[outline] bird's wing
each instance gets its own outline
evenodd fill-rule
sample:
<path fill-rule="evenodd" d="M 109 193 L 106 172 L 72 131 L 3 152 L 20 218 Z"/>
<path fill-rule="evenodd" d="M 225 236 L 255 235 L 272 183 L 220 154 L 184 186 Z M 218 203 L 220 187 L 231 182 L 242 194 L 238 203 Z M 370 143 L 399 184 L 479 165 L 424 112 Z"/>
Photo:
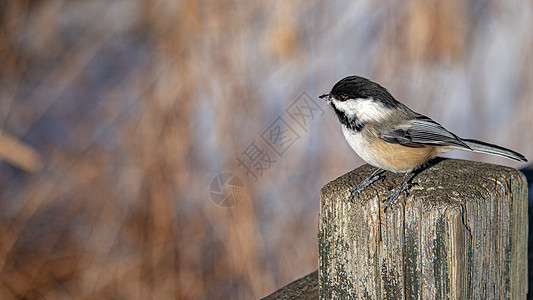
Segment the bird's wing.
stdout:
<path fill-rule="evenodd" d="M 424 145 L 434 145 L 460 147 L 466 149 L 470 149 L 460 138 L 447 130 L 439 124 L 427 117 L 420 115 L 414 119 L 406 121 L 391 129 L 382 132 L 379 136 L 382 140 L 390 143 L 399 144 L 411 147 L 420 147 Z"/>

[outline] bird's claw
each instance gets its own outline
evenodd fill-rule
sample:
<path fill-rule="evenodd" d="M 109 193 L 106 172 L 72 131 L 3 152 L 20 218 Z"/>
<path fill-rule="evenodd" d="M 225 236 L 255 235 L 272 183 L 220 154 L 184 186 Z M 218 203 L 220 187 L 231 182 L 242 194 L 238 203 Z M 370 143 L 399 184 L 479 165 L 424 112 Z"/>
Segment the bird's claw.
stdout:
<path fill-rule="evenodd" d="M 385 207 L 385 211 L 396 203 L 399 198 L 400 194 L 405 191 L 406 191 L 412 187 L 412 184 L 406 183 L 400 186 L 396 187 L 391 194 L 384 199 L 383 202 L 386 202 Z"/>
<path fill-rule="evenodd" d="M 379 173 L 375 174 L 377 172 L 375 172 L 370 175 L 374 175 L 373 176 L 365 178 L 364 180 L 351 190 L 349 201 L 353 203 L 354 198 L 358 196 L 361 192 L 374 182 L 378 180 L 380 178 L 380 174 Z"/>

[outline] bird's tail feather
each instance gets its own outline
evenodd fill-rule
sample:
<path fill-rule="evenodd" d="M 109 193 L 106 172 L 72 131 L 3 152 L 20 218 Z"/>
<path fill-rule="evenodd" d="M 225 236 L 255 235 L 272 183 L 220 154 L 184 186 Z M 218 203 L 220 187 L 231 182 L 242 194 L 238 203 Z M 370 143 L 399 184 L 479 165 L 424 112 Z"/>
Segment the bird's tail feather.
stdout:
<path fill-rule="evenodd" d="M 461 139 L 472 151 L 477 152 L 489 154 L 496 155 L 508 158 L 514 160 L 518 161 L 527 162 L 527 159 L 521 154 L 509 149 L 499 146 L 475 140 L 469 139 Z"/>

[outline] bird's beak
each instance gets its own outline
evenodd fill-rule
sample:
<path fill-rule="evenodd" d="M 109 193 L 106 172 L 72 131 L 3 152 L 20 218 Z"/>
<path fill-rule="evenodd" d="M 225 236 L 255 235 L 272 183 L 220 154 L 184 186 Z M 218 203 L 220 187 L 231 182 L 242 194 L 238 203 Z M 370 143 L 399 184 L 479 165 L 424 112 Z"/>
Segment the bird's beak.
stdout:
<path fill-rule="evenodd" d="M 326 102 L 329 98 L 330 94 L 324 94 L 318 97 L 321 99 L 324 99 Z"/>

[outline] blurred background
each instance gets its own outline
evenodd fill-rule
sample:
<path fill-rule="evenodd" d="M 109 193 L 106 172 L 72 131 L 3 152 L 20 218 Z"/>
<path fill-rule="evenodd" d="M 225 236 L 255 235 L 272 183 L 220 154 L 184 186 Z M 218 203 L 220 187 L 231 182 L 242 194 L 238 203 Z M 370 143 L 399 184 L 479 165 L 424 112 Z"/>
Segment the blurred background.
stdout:
<path fill-rule="evenodd" d="M 342 78 L 355 73 L 383 84 L 398 99 L 416 111 L 429 116 L 460 136 L 478 139 L 509 147 L 533 160 L 533 13 L 531 1 L 368 1 L 214 1 L 0 0 L 0 299 L 252 299 L 262 297 L 317 268 L 317 225 L 320 187 L 363 163 L 346 144 L 334 115 L 318 98 Z M 516 162 L 495 157 L 456 151 L 446 156 L 524 167 Z"/>

